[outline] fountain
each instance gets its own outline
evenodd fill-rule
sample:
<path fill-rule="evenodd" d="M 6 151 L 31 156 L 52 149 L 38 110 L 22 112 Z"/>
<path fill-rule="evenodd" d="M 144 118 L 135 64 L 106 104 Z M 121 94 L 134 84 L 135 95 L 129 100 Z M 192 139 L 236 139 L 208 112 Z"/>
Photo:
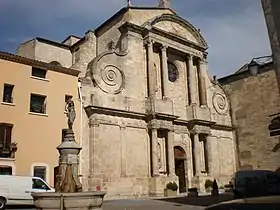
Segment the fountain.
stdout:
<path fill-rule="evenodd" d="M 84 210 L 89 209 L 102 209 L 103 199 L 106 193 L 104 192 L 90 192 L 92 191 L 84 192 L 82 190 L 82 185 L 79 180 L 78 176 L 79 156 L 80 150 L 82 149 L 76 142 L 74 133 L 72 127 L 76 116 L 74 103 L 72 99 L 67 102 L 66 107 L 68 122 L 68 128 L 65 133 L 63 137 L 62 142 L 57 148 L 60 154 L 59 159 L 59 174 L 54 178 L 56 179 L 55 190 L 57 192 L 37 192 L 32 193 L 33 198 L 36 209 L 45 210 L 43 209 L 54 210 L 69 210 L 80 209 Z"/>

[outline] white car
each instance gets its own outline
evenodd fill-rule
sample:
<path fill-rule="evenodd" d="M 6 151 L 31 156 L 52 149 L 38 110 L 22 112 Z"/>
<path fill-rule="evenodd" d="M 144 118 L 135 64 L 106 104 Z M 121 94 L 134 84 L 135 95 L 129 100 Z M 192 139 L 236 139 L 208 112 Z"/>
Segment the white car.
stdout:
<path fill-rule="evenodd" d="M 6 205 L 34 205 L 33 198 L 31 195 L 32 192 L 55 192 L 55 190 L 48 184 L 42 179 L 38 177 L 18 176 L 4 175 L 0 175 L 0 209 L 4 209 Z"/>

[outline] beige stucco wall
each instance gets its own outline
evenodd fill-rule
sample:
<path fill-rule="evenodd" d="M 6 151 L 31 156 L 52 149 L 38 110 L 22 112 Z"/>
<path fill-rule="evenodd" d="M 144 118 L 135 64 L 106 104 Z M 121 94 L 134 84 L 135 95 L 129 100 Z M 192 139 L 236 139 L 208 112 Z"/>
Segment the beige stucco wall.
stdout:
<path fill-rule="evenodd" d="M 53 186 L 54 167 L 58 165 L 58 152 L 55 148 L 61 143 L 62 129 L 67 127 L 67 119 L 64 112 L 65 102 L 65 95 L 72 95 L 75 103 L 77 116 L 74 127 L 74 131 L 76 136 L 76 140 L 79 141 L 80 116 L 79 111 L 80 107 L 77 86 L 77 77 L 52 71 L 47 71 L 47 81 L 38 79 L 31 78 L 31 66 L 25 65 L 4 60 L 0 60 L 0 82 L 1 102 L 3 91 L 4 83 L 15 85 L 13 93 L 14 103 L 13 105 L 0 104 L 0 122 L 10 123 L 14 125 L 12 133 L 12 141 L 17 142 L 18 150 L 15 156 L 15 160 L 8 161 L 14 164 L 16 175 L 32 175 L 32 165 L 36 164 L 40 166 L 47 166 L 47 181 Z M 47 115 L 29 114 L 30 99 L 30 92 L 47 96 Z M 5 164 L 5 159 L 0 159 L 0 165 Z"/>

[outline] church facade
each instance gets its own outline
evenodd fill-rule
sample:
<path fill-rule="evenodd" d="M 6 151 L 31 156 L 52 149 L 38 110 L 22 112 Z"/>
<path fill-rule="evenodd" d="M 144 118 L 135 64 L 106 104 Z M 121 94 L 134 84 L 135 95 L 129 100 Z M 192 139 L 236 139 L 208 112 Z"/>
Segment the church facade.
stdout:
<path fill-rule="evenodd" d="M 70 36 L 61 43 L 39 38 L 34 39 L 22 44 L 18 49 L 17 54 L 46 62 L 55 61 L 66 67 L 70 67 L 81 71 L 80 77 L 82 97 L 84 107 L 82 111 L 82 138 L 78 140 L 83 148 L 81 153 L 80 168 L 84 188 L 91 190 L 107 190 L 107 198 L 115 198 L 137 196 L 162 196 L 167 183 L 171 181 L 177 182 L 180 192 L 185 192 L 188 188 L 197 187 L 200 191 L 204 191 L 204 184 L 207 179 L 217 179 L 219 185 L 227 184 L 236 169 L 236 155 L 234 131 L 232 124 L 228 99 L 222 88 L 207 75 L 207 43 L 197 29 L 170 9 L 165 7 L 137 7 L 129 6 L 122 9 L 96 29 L 88 32 L 81 38 L 74 36 Z"/>

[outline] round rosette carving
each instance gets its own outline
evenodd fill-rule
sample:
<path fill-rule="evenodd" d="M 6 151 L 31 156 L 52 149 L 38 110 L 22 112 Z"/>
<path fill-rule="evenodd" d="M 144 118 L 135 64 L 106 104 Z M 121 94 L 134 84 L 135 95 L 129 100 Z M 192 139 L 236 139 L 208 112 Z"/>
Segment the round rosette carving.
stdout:
<path fill-rule="evenodd" d="M 124 75 L 122 71 L 117 67 L 113 65 L 108 65 L 103 68 L 97 73 L 93 75 L 95 81 L 100 88 L 105 92 L 115 94 L 119 93 L 123 89 L 124 83 Z"/>
<path fill-rule="evenodd" d="M 213 96 L 213 105 L 215 109 L 219 114 L 224 115 L 227 113 L 228 109 L 228 102 L 226 96 L 220 93 L 215 93 Z"/>

